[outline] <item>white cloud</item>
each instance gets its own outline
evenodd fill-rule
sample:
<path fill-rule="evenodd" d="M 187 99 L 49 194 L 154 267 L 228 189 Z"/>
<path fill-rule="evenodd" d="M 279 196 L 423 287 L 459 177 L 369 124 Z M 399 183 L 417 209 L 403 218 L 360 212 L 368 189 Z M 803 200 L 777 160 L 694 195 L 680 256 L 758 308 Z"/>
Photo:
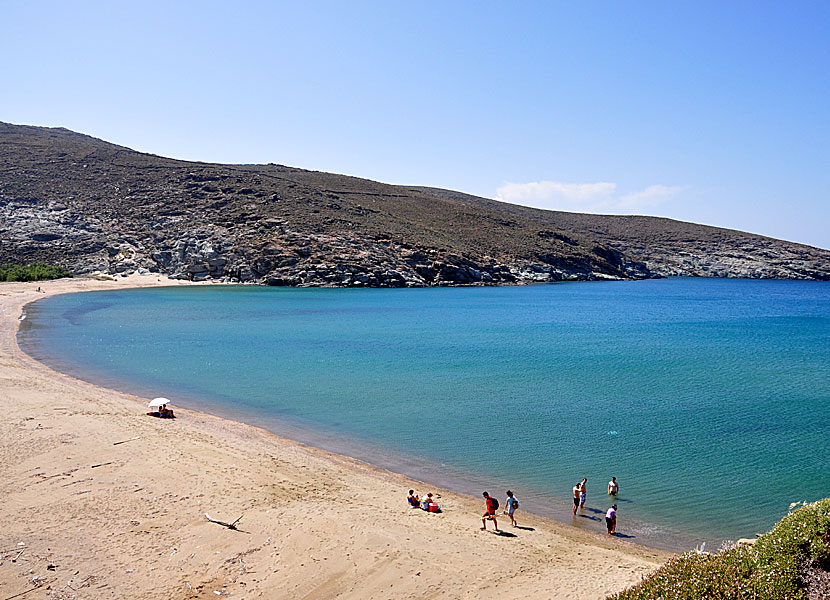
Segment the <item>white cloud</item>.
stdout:
<path fill-rule="evenodd" d="M 636 214 L 643 210 L 657 207 L 687 188 L 680 186 L 651 185 L 641 190 L 630 192 L 620 196 L 616 194 L 618 184 L 611 182 L 583 183 L 566 183 L 550 181 L 524 183 L 506 183 L 497 189 L 496 198 L 504 202 L 544 209 L 611 214 Z"/>
<path fill-rule="evenodd" d="M 665 202 L 664 201 L 687 188 L 679 186 L 652 185 L 640 191 L 632 192 L 622 196 L 619 200 L 619 208 L 634 210 L 656 207 Z"/>
<path fill-rule="evenodd" d="M 547 208 L 552 204 L 564 202 L 574 204 L 580 204 L 593 203 L 609 197 L 615 192 L 617 184 L 606 182 L 579 184 L 573 184 L 548 181 L 521 183 L 507 183 L 497 189 L 497 196 L 501 201 L 541 208 Z"/>

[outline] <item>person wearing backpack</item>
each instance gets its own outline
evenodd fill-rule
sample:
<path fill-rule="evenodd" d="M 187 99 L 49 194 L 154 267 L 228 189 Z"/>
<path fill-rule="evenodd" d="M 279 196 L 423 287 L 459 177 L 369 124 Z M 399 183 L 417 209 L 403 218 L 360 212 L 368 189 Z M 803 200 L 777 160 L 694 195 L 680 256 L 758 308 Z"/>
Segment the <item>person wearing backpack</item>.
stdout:
<path fill-rule="evenodd" d="M 507 508 L 506 513 L 510 517 L 512 525 L 515 527 L 517 526 L 514 516 L 515 510 L 520 506 L 512 491 L 508 489 L 506 492 L 507 498 L 505 503 Z"/>
<path fill-rule="evenodd" d="M 490 496 L 487 491 L 483 491 L 483 496 L 485 499 L 486 511 L 482 516 L 482 525 L 481 530 L 486 530 L 486 518 L 492 518 L 494 525 L 495 531 L 499 532 L 496 515 L 499 505 L 498 500 Z"/>

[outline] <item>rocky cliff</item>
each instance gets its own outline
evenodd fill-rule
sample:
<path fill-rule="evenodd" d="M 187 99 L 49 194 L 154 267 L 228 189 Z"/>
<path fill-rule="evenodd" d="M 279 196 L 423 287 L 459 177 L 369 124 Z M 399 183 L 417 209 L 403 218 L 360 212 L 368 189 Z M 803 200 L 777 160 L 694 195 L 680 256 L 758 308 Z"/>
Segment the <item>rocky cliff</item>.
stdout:
<path fill-rule="evenodd" d="M 350 286 L 411 286 L 521 283 L 543 281 L 642 278 L 667 275 L 830 279 L 830 252 L 739 232 L 647 217 L 613 217 L 534 210 L 443 190 L 388 185 L 366 180 L 275 165 L 228 165 L 186 162 L 140 153 L 71 131 L 0 123 L 0 263 L 42 260 L 59 264 L 76 273 L 129 273 L 141 270 L 195 280 L 216 279 L 283 285 Z"/>

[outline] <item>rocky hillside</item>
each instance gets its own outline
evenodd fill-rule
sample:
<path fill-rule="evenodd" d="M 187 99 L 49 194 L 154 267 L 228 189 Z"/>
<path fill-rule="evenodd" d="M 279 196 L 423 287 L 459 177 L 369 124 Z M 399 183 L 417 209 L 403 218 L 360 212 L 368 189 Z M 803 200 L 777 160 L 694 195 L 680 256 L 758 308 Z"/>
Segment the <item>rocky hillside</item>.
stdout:
<path fill-rule="evenodd" d="M 596 241 L 644 264 L 653 276 L 683 276 L 829 280 L 830 251 L 749 233 L 656 217 L 599 215 L 539 210 L 476 197 L 446 190 L 427 188 L 414 188 L 426 191 L 430 189 L 434 194 L 490 208 L 498 207 L 507 213 L 542 223 L 554 222 L 559 228 Z"/>
<path fill-rule="evenodd" d="M 181 161 L 140 153 L 71 131 L 0 123 L 0 263 L 43 261 L 58 264 L 76 273 L 128 273 L 139 270 L 198 280 L 210 278 L 281 285 L 400 286 L 521 283 L 539 281 L 639 278 L 669 275 L 830 279 L 830 252 L 744 233 L 648 217 L 612 217 L 535 210 L 443 190 L 388 185 L 366 180 L 275 165 L 225 165 Z"/>

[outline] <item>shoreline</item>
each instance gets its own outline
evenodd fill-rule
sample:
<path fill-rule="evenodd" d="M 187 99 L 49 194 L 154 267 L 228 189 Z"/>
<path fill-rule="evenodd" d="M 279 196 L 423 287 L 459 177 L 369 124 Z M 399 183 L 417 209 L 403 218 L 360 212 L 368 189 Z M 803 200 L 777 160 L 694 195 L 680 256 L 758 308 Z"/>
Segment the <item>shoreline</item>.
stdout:
<path fill-rule="evenodd" d="M 571 498 L 547 492 L 545 487 L 492 474 L 486 475 L 453 462 L 451 458 L 428 460 L 400 449 L 362 437 L 350 436 L 334 428 L 327 428 L 317 423 L 286 419 L 283 415 L 267 415 L 240 404 L 229 404 L 211 396 L 209 392 L 202 393 L 181 389 L 169 381 L 160 387 L 141 378 L 127 378 L 99 369 L 90 370 L 61 354 L 50 353 L 49 349 L 26 337 L 26 329 L 34 323 L 42 324 L 45 317 L 38 318 L 38 309 L 30 303 L 24 309 L 25 321 L 20 322 L 17 339 L 20 349 L 31 358 L 53 370 L 96 386 L 141 398 L 149 398 L 160 395 L 175 398 L 176 407 L 189 409 L 261 428 L 279 437 L 339 455 L 350 457 L 375 468 L 476 498 L 482 489 L 521 489 L 522 509 L 586 532 L 605 533 L 604 512 L 614 500 L 625 505 L 626 539 L 636 544 L 665 551 L 683 553 L 703 544 L 716 549 L 724 540 L 686 528 L 672 529 L 672 524 L 630 516 L 629 504 L 632 500 L 624 496 L 612 499 L 601 490 L 588 494 L 592 499 L 576 517 L 571 515 Z"/>
<path fill-rule="evenodd" d="M 258 428 L 279 438 L 339 456 L 350 458 L 382 472 L 401 476 L 424 485 L 435 485 L 439 489 L 477 498 L 480 490 L 512 486 L 504 482 L 494 484 L 494 477 L 486 477 L 454 465 L 430 461 L 393 449 L 370 444 L 367 440 L 351 438 L 333 430 L 287 421 L 280 417 L 263 417 L 251 411 L 208 400 L 201 396 L 177 391 L 175 409 L 182 408 Z M 605 532 L 605 522 L 595 517 L 602 505 L 607 506 L 611 501 L 603 491 L 591 493 L 592 499 L 601 498 L 600 507 L 594 506 L 589 502 L 579 516 L 571 519 L 571 498 L 553 495 L 534 489 L 524 489 L 522 495 L 522 510 L 538 516 L 548 518 L 579 531 L 595 534 Z M 634 544 L 663 551 L 678 553 L 686 552 L 704 543 L 711 547 L 718 547 L 721 541 L 669 530 L 662 525 L 630 518 L 626 515 L 626 530 Z M 21 351 L 34 360 L 52 370 L 94 386 L 139 398 L 153 397 L 152 386 L 139 382 L 130 382 L 103 374 L 87 373 L 73 364 L 64 362 L 59 357 L 37 355 L 22 346 Z M 624 497 L 614 499 L 621 503 L 631 502 Z M 27 326 L 27 320 L 21 320 L 20 329 Z"/>
<path fill-rule="evenodd" d="M 40 285 L 48 295 L 102 289 L 192 284 L 138 276 L 115 281 L 66 280 L 0 285 L 0 390 L 9 400 L 1 462 L 8 502 L 0 511 L 10 530 L 0 537 L 4 548 L 25 541 L 20 560 L 0 563 L 0 587 L 15 593 L 31 588 L 31 570 L 55 589 L 74 590 L 75 598 L 94 597 L 104 589 L 115 597 L 135 597 L 137 592 L 174 598 L 216 597 L 213 593 L 251 597 L 403 597 L 483 595 L 487 597 L 602 597 L 630 586 L 673 554 L 594 533 L 519 510 L 521 530 L 505 529 L 511 537 L 479 532 L 479 499 L 430 486 L 355 459 L 282 438 L 261 428 L 182 408 L 176 422 L 146 419 L 142 399 L 59 374 L 18 349 L 15 336 L 25 304 L 45 296 L 34 291 Z M 407 509 L 404 500 L 408 487 L 441 493 L 445 512 L 440 516 Z M 202 513 L 230 522 L 242 513 L 241 534 L 207 522 Z M 166 577 L 146 577 L 160 570 Z M 110 444 L 139 437 L 128 444 Z"/>

